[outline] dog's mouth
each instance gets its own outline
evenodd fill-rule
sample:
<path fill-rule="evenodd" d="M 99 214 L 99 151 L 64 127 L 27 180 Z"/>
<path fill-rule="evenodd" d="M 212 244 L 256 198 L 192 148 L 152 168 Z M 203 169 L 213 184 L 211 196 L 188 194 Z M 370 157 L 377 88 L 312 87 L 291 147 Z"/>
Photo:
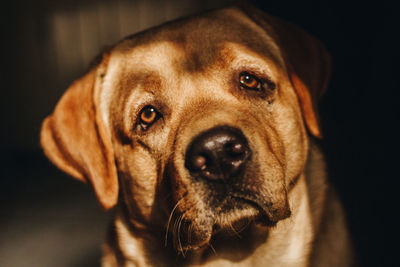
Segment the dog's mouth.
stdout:
<path fill-rule="evenodd" d="M 193 219 L 188 219 L 184 214 L 179 216 L 175 222 L 172 230 L 175 249 L 184 255 L 189 251 L 196 251 L 209 245 L 213 236 L 223 232 L 234 232 L 235 234 L 244 230 L 251 225 L 255 224 L 265 227 L 272 227 L 280 220 L 290 216 L 290 211 L 282 216 L 277 217 L 275 212 L 273 211 L 273 207 L 256 194 L 251 194 L 240 192 L 230 192 L 213 213 L 213 215 L 203 220 Z"/>
<path fill-rule="evenodd" d="M 251 218 L 257 223 L 266 226 L 275 226 L 277 222 L 284 218 L 277 217 L 275 213 L 277 213 L 273 209 L 272 205 L 256 195 L 252 194 L 246 194 L 238 192 L 234 192 L 236 193 L 231 193 L 231 197 L 238 203 L 242 202 L 246 205 L 251 207 L 256 211 L 256 215 Z M 285 218 L 290 216 L 290 210 L 288 215 L 284 215 Z"/>

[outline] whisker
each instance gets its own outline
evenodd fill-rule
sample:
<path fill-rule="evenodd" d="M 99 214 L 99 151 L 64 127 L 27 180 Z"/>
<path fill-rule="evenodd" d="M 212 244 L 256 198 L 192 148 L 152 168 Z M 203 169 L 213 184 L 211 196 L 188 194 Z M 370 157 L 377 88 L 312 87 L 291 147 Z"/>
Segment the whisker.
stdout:
<path fill-rule="evenodd" d="M 173 230 L 172 234 L 174 237 L 176 237 L 177 232 L 179 221 L 181 217 L 182 216 L 177 216 L 179 217 L 175 219 L 174 224 Z M 177 247 L 178 247 L 178 244 L 176 243 L 180 243 L 176 240 L 176 238 L 174 240 L 174 246 Z"/>
<path fill-rule="evenodd" d="M 239 233 L 241 231 L 237 231 L 234 227 L 232 223 L 230 223 L 229 226 L 235 236 L 236 235 L 240 240 L 242 238 Z"/>
<path fill-rule="evenodd" d="M 176 203 L 171 212 L 168 220 L 166 229 L 165 238 L 165 247 L 167 247 L 168 241 L 168 234 L 169 228 L 174 212 L 183 199 L 183 198 L 181 199 Z"/>
<path fill-rule="evenodd" d="M 236 229 L 232 224 L 230 225 L 232 230 L 233 230 L 234 234 L 239 238 L 242 238 L 240 234 L 242 232 L 250 225 L 253 220 L 254 219 L 251 219 L 247 218 L 246 220 L 246 224 L 239 229 Z"/>
<path fill-rule="evenodd" d="M 209 243 L 208 246 L 210 247 L 214 254 L 215 255 L 217 256 L 217 253 L 215 249 L 211 243 Z"/>
<path fill-rule="evenodd" d="M 183 257 L 185 257 L 185 252 L 184 252 L 180 238 L 181 224 L 182 226 L 183 217 L 185 216 L 181 215 L 180 217 L 178 226 L 177 231 L 178 242 L 180 249 L 182 252 Z"/>
<path fill-rule="evenodd" d="M 236 230 L 238 234 L 239 234 L 247 228 L 254 220 L 255 219 L 251 219 L 247 218 L 247 222 L 241 229 L 237 230 Z"/>
<path fill-rule="evenodd" d="M 190 224 L 188 228 L 188 243 L 191 244 L 192 238 L 192 232 L 193 224 Z"/>

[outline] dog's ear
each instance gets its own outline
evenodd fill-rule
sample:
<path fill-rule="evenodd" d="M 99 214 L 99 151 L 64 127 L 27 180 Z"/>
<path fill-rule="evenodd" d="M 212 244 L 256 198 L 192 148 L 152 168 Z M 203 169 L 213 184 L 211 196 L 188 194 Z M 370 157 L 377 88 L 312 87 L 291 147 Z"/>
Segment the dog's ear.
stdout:
<path fill-rule="evenodd" d="M 281 49 L 282 56 L 286 64 L 288 73 L 299 100 L 302 110 L 305 122 L 310 133 L 317 138 L 322 138 L 322 136 L 317 111 L 317 104 L 327 87 L 330 78 L 331 64 L 331 57 L 322 43 L 296 26 L 272 16 L 266 14 L 252 7 L 242 5 L 241 8 L 247 15 L 267 32 L 275 41 Z"/>
<path fill-rule="evenodd" d="M 104 209 L 108 209 L 112 207 L 116 204 L 118 195 L 118 181 L 113 149 L 109 132 L 104 123 L 99 108 L 99 93 L 101 77 L 103 73 L 108 60 L 108 56 L 104 55 L 101 62 L 82 77 L 73 83 L 64 94 L 56 106 L 54 112 L 44 120 L 41 131 L 41 144 L 46 154 L 55 165 L 72 176 L 82 181 L 91 183 L 98 199 Z"/>
<path fill-rule="evenodd" d="M 331 70 L 331 59 L 329 53 L 320 41 L 305 32 L 294 25 L 288 23 L 273 17 L 275 30 L 277 37 L 277 41 L 282 49 L 282 55 L 287 63 L 287 68 L 293 85 L 298 97 L 306 124 L 310 133 L 318 138 L 322 138 L 322 134 L 318 117 L 318 110 L 317 105 L 320 99 L 326 90 L 330 78 Z"/>

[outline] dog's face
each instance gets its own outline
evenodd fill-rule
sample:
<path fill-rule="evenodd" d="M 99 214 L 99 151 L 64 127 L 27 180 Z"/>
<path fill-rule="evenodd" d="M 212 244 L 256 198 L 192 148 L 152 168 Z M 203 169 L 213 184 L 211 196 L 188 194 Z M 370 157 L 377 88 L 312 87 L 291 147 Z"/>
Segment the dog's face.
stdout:
<path fill-rule="evenodd" d="M 295 59 L 288 65 L 289 52 L 283 50 L 273 27 L 263 25 L 265 17 L 256 11 L 252 14 L 263 19 L 258 24 L 241 10 L 235 8 L 215 12 L 169 24 L 125 39 L 104 56 L 100 64 L 70 89 L 53 114 L 44 124 L 42 132 L 42 143 L 48 155 L 58 166 L 78 178 L 90 180 L 103 206 L 109 208 L 117 202 L 118 191 L 131 222 L 154 228 L 168 228 L 173 234 L 177 250 L 195 249 L 208 243 L 215 230 L 230 227 L 237 222 L 252 220 L 265 225 L 273 225 L 290 215 L 288 195 L 305 165 L 308 148 L 307 125 L 310 132 L 316 136 L 320 135 L 312 104 L 310 91 L 292 70 L 297 68 Z M 89 111 L 76 112 L 86 104 Z M 76 132 L 70 129 L 85 127 Z M 309 87 L 317 82 L 309 81 Z"/>

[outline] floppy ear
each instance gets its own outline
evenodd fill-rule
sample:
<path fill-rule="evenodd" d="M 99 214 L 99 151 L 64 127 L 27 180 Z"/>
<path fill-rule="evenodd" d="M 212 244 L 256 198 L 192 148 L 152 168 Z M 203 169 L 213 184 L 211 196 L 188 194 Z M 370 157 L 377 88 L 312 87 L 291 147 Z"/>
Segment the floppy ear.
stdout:
<path fill-rule="evenodd" d="M 317 104 L 327 87 L 330 78 L 331 62 L 330 56 L 326 49 L 321 42 L 294 25 L 266 14 L 261 11 L 251 7 L 241 7 L 245 13 L 259 25 L 272 37 L 281 49 L 282 56 L 286 64 L 288 73 L 299 100 L 305 122 L 310 133 L 317 138 L 322 138 L 317 112 Z"/>
<path fill-rule="evenodd" d="M 41 134 L 41 144 L 47 157 L 57 166 L 62 170 L 74 177 L 82 181 L 91 183 L 98 199 L 104 209 L 108 209 L 112 207 L 116 204 L 118 195 L 118 181 L 113 149 L 109 132 L 105 126 L 99 110 L 98 100 L 100 84 L 96 81 L 102 79 L 97 76 L 104 76 L 103 69 L 107 63 L 108 57 L 103 56 L 102 62 L 72 84 L 64 94 L 56 106 L 54 112 L 45 119 L 42 125 Z"/>

